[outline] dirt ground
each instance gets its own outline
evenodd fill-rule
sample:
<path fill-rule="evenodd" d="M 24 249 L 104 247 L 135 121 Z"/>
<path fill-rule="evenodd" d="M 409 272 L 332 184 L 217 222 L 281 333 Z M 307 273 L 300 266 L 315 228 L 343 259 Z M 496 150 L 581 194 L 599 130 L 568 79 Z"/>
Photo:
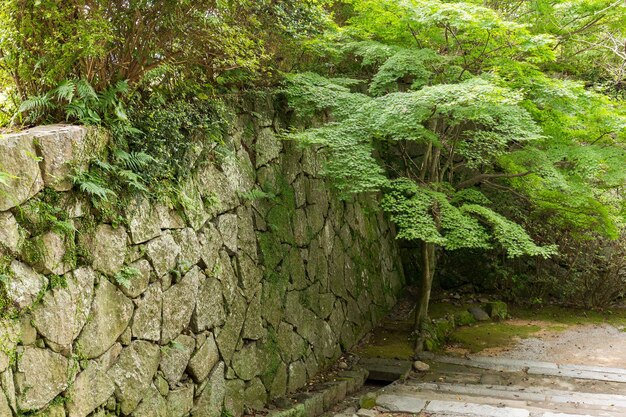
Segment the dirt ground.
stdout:
<path fill-rule="evenodd" d="M 569 327 L 565 330 L 542 330 L 531 337 L 518 340 L 510 347 L 487 349 L 479 354 L 483 355 L 504 356 L 512 358 L 533 360 L 569 364 L 594 365 L 614 367 L 626 367 L 626 333 L 609 324 L 595 324 L 593 325 L 579 325 Z"/>

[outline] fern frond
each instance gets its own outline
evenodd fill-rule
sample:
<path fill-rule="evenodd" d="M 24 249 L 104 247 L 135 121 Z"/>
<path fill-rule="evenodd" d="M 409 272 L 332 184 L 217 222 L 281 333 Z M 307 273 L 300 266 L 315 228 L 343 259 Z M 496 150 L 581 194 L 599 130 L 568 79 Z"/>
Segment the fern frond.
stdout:
<path fill-rule="evenodd" d="M 133 171 L 138 172 L 149 165 L 149 164 L 157 162 L 153 157 L 145 153 L 141 152 L 133 152 L 129 153 L 121 150 L 115 150 L 115 157 L 119 163 L 121 163 L 125 168 Z"/>
<path fill-rule="evenodd" d="M 139 191 L 148 192 L 148 188 L 144 185 L 143 180 L 138 174 L 129 170 L 121 170 L 117 172 L 117 175 L 129 185 Z"/>
<path fill-rule="evenodd" d="M 76 89 L 76 84 L 71 80 L 63 80 L 57 87 L 51 91 L 50 95 L 56 96 L 60 100 L 64 100 L 71 103 L 75 95 Z"/>
<path fill-rule="evenodd" d="M 26 112 L 26 113 L 35 111 L 42 112 L 53 108 L 54 104 L 48 94 L 44 95 L 32 96 L 22 102 L 19 107 L 18 112 L 22 113 Z"/>
<path fill-rule="evenodd" d="M 85 80 L 81 79 L 76 84 L 76 91 L 79 98 L 87 100 L 98 101 L 98 96 L 93 87 Z"/>

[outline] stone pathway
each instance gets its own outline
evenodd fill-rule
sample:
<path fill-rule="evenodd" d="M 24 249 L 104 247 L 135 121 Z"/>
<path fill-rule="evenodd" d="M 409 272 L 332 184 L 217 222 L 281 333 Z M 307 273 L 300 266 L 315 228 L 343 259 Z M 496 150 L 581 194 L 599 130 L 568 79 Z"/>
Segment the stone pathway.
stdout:
<path fill-rule="evenodd" d="M 586 366 L 504 358 L 475 356 L 459 357 L 425 355 L 421 359 L 430 364 L 431 368 L 428 372 L 412 375 L 406 380 L 381 389 L 376 401 L 379 413 L 387 412 L 421 414 L 426 416 L 503 417 L 579 417 L 583 416 L 604 417 L 626 416 L 626 369 L 614 367 Z"/>

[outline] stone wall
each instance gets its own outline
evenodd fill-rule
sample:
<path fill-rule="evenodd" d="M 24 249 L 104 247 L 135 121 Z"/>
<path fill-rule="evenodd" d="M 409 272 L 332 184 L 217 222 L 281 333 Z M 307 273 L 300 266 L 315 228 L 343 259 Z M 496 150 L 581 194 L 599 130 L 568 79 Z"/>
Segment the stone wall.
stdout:
<path fill-rule="evenodd" d="M 0 280 L 2 288 L 0 331 L 0 416 L 36 415 L 41 416 L 220 416 L 223 408 L 235 416 L 297 389 L 360 339 L 393 304 L 403 281 L 391 229 L 376 209 L 375 198 L 361 198 L 349 203 L 336 200 L 320 175 L 321 161 L 315 151 L 276 139 L 275 114 L 265 111 L 239 115 L 229 137 L 214 153 L 218 158 L 195 161 L 194 174 L 182 185 L 182 209 L 172 209 L 154 199 L 139 195 L 130 199 L 123 213 L 94 221 L 87 198 L 67 178 L 74 168 L 86 168 L 91 158 L 103 156 L 108 136 L 98 130 L 72 126 L 46 126 L 0 137 L 0 169 L 8 179 L 0 187 Z"/>

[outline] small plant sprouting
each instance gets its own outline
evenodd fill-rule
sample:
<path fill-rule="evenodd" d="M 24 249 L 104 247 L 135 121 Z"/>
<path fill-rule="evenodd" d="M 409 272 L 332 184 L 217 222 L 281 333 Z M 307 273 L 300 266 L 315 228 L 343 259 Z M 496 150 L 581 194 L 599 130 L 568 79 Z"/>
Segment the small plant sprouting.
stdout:
<path fill-rule="evenodd" d="M 132 280 L 142 273 L 136 268 L 130 267 L 125 267 L 114 276 L 114 278 L 116 283 L 121 286 L 125 288 L 129 288 Z"/>

